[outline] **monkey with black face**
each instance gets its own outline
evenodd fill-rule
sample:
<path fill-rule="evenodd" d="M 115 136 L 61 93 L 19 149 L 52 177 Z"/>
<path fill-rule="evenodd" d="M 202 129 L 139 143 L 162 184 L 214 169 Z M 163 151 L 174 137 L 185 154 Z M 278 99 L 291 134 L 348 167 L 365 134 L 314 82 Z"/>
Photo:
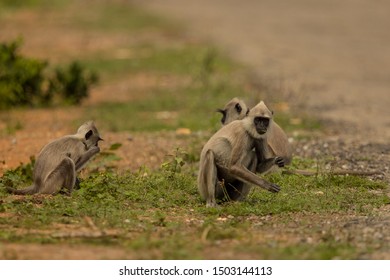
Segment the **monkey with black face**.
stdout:
<path fill-rule="evenodd" d="M 286 134 L 280 126 L 274 121 L 273 122 L 272 130 L 268 132 L 267 137 L 267 149 L 263 151 L 265 154 L 258 153 L 262 151 L 257 151 L 257 155 L 260 157 L 258 161 L 264 160 L 264 158 L 280 157 L 283 158 L 286 165 L 291 163 L 292 159 L 292 151 Z M 225 105 L 224 109 L 218 109 L 217 111 L 223 114 L 221 121 L 222 125 L 226 125 L 235 120 L 240 120 L 244 118 L 248 114 L 249 110 L 246 104 L 241 100 L 237 98 L 234 98 Z M 270 164 L 268 165 L 264 164 L 261 169 L 256 171 L 262 173 L 267 171 L 275 165 Z"/>
<path fill-rule="evenodd" d="M 206 199 L 206 207 L 215 207 L 217 199 L 223 199 L 227 195 L 230 200 L 243 200 L 249 193 L 251 184 L 261 187 L 271 192 L 279 192 L 280 187 L 261 178 L 254 173 L 258 168 L 258 157 L 254 154 L 253 149 L 263 150 L 266 149 L 266 137 L 273 125 L 272 114 L 263 102 L 261 102 L 253 108 L 244 119 L 234 121 L 223 127 L 212 136 L 202 149 L 200 160 L 200 168 L 198 178 L 198 189 L 203 199 Z M 284 160 L 276 157 L 268 160 L 274 164 L 278 161 Z"/>
<path fill-rule="evenodd" d="M 69 195 L 75 185 L 77 180 L 76 175 L 93 156 L 100 152 L 100 148 L 98 146 L 98 142 L 102 140 L 96 127 L 92 121 L 89 121 L 80 126 L 76 134 L 65 136 L 51 142 L 42 148 L 36 160 L 33 172 L 33 184 L 25 189 L 19 189 L 8 188 L 8 191 L 15 194 L 34 194 L 38 193 L 45 194 L 53 194 L 58 193 L 63 187 Z"/>
<path fill-rule="evenodd" d="M 255 149 L 256 154 L 258 161 L 257 169 L 256 172 L 262 173 L 271 170 L 272 167 L 277 166 L 282 167 L 286 164 L 290 164 L 292 160 L 292 151 L 287 136 L 281 127 L 274 121 L 272 129 L 267 133 L 267 146 L 265 150 L 261 151 L 260 148 Z M 235 120 L 241 120 L 248 114 L 249 110 L 244 102 L 238 98 L 234 98 L 225 105 L 224 109 L 218 109 L 217 111 L 223 114 L 221 121 L 222 125 L 226 125 Z M 365 176 L 380 175 L 384 173 L 378 170 L 373 171 L 351 170 L 333 170 L 328 174 L 337 175 L 346 175 Z M 327 174 L 323 172 L 304 170 L 296 170 L 284 170 L 282 174 L 292 174 L 308 176 L 314 176 L 320 174 Z M 284 161 L 277 160 L 276 165 L 272 163 L 272 161 L 265 159 L 273 157 L 281 157 Z M 266 147 L 260 144 L 259 147 Z"/>

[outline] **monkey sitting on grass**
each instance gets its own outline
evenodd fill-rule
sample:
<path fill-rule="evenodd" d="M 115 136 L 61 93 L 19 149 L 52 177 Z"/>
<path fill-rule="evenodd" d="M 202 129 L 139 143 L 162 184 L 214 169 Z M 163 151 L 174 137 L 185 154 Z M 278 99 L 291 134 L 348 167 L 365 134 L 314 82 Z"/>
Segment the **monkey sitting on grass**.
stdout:
<path fill-rule="evenodd" d="M 26 195 L 29 194 L 57 194 L 63 187 L 70 196 L 77 179 L 76 175 L 93 156 L 100 152 L 100 148 L 98 146 L 98 142 L 102 140 L 96 127 L 92 121 L 89 121 L 80 126 L 76 134 L 65 136 L 51 142 L 42 148 L 36 160 L 33 172 L 33 184 L 25 189 L 6 188 L 10 193 Z"/>
<path fill-rule="evenodd" d="M 273 125 L 272 129 L 267 134 L 267 146 L 265 158 L 269 158 L 278 156 L 283 158 L 286 165 L 290 164 L 292 160 L 292 150 L 289 143 L 287 136 L 281 127 L 273 120 Z M 235 120 L 240 120 L 244 118 L 248 115 L 250 110 L 245 103 L 241 100 L 237 98 L 234 98 L 225 105 L 224 109 L 220 109 L 216 110 L 223 115 L 221 121 L 222 125 L 226 125 Z M 263 170 L 257 170 L 257 172 L 265 172 L 269 170 L 273 165 L 263 166 L 266 168 Z"/>
<path fill-rule="evenodd" d="M 267 165 L 273 165 L 284 166 L 284 159 L 280 157 L 275 157 L 267 158 L 267 136 L 273 128 L 273 117 L 271 112 L 263 102 L 261 102 L 249 111 L 248 115 L 241 120 L 235 120 L 224 126 L 212 136 L 202 149 L 200 160 L 200 167 L 198 177 L 198 189 L 202 197 L 206 202 L 206 207 L 215 207 L 217 199 L 223 199 L 227 197 L 232 201 L 242 200 L 248 195 L 251 185 L 255 185 L 265 189 L 271 192 L 279 192 L 280 188 L 278 185 L 268 182 L 254 173 L 258 170 L 269 169 Z"/>
<path fill-rule="evenodd" d="M 261 173 L 267 172 L 273 169 L 274 166 L 282 167 L 291 163 L 292 159 L 292 151 L 287 136 L 281 127 L 273 120 L 272 129 L 267 134 L 266 141 L 267 145 L 263 151 L 255 148 L 255 151 L 257 156 L 258 164 L 256 172 Z M 250 110 L 244 102 L 237 98 L 233 98 L 225 105 L 224 109 L 218 109 L 217 112 L 221 113 L 222 117 L 221 121 L 222 125 L 227 125 L 236 120 L 242 120 L 249 114 Z M 382 175 L 383 172 L 376 170 L 371 171 L 353 170 L 333 170 L 328 174 L 337 175 L 348 175 L 363 176 Z M 283 170 L 283 174 L 291 174 L 309 176 L 313 176 L 321 174 L 322 172 L 306 170 L 293 170 Z M 275 157 L 283 158 L 284 164 L 273 164 L 273 162 L 265 159 Z M 256 141 L 255 147 L 262 144 L 260 142 Z M 260 165 L 259 163 L 264 163 Z"/>

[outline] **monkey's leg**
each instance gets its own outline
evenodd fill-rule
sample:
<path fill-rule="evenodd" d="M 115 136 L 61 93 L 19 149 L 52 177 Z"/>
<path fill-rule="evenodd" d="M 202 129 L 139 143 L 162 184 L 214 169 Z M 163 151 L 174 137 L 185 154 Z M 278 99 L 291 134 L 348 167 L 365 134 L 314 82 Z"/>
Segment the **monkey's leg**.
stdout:
<path fill-rule="evenodd" d="M 76 172 L 80 171 L 85 164 L 95 155 L 100 152 L 100 148 L 97 146 L 93 146 L 82 155 L 80 157 L 75 164 L 75 166 Z"/>
<path fill-rule="evenodd" d="M 65 157 L 55 169 L 49 174 L 44 183 L 43 189 L 39 191 L 39 193 L 48 194 L 53 194 L 57 193 L 62 189 L 60 188 L 65 187 L 69 195 L 72 191 L 76 181 L 76 176 L 75 165 L 73 161 L 69 158 Z"/>
<path fill-rule="evenodd" d="M 256 172 L 256 169 L 258 165 L 257 162 L 258 164 L 257 158 L 255 152 L 252 152 L 248 158 L 247 159 L 248 163 L 246 164 L 245 164 L 252 173 Z M 249 193 L 251 188 L 251 184 L 245 183 L 243 183 L 241 194 L 237 199 L 238 201 L 242 201 L 243 200 L 247 197 Z"/>
<path fill-rule="evenodd" d="M 216 189 L 216 184 L 218 183 L 217 174 L 217 168 L 215 163 L 214 154 L 211 150 L 208 150 L 205 155 L 204 164 L 204 166 L 200 169 L 202 170 L 202 174 L 200 174 L 201 178 L 200 177 L 201 184 L 200 186 L 203 190 L 205 196 L 206 202 L 206 207 L 215 207 L 216 205 L 216 199 L 215 195 Z"/>
<path fill-rule="evenodd" d="M 225 181 L 227 191 L 230 199 L 234 201 L 241 201 L 245 199 L 249 193 L 252 186 L 248 181 L 237 178 L 237 176 L 234 176 L 235 180 L 232 180 L 232 178 L 226 182 Z M 256 172 L 257 162 L 258 160 L 255 152 L 253 151 L 248 154 L 248 156 L 244 158 L 243 163 L 244 166 L 247 167 L 250 172 Z M 228 174 L 230 178 L 231 173 L 230 169 L 222 165 L 216 164 L 217 167 L 221 174 L 225 174 L 221 177 L 226 177 Z"/>

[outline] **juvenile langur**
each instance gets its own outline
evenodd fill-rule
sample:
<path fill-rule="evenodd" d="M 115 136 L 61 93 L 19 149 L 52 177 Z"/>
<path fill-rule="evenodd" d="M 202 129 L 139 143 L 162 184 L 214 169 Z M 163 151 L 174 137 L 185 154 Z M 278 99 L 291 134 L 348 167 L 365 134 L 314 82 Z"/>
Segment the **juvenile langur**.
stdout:
<path fill-rule="evenodd" d="M 261 150 L 266 149 L 266 137 L 273 124 L 272 119 L 272 114 L 263 102 L 261 102 L 253 108 L 244 119 L 234 121 L 224 126 L 212 136 L 203 148 L 200 158 L 200 168 L 198 178 L 198 189 L 202 197 L 206 202 L 206 207 L 212 207 L 216 206 L 216 200 L 225 198 L 226 194 L 230 200 L 243 200 L 249 193 L 251 184 L 261 187 L 271 192 L 279 192 L 280 187 L 261 178 L 254 173 L 258 168 L 258 159 L 253 150 L 255 148 Z M 282 158 L 274 158 L 266 160 L 275 164 L 284 165 Z"/>
<path fill-rule="evenodd" d="M 76 175 L 93 156 L 100 152 L 100 148 L 98 146 L 98 142 L 102 140 L 96 127 L 92 121 L 89 121 L 80 126 L 76 134 L 65 136 L 51 142 L 42 148 L 36 160 L 33 172 L 33 184 L 27 188 L 18 190 L 8 187 L 8 191 L 15 194 L 53 194 L 58 193 L 63 187 L 69 195 L 75 185 L 77 180 Z"/>
<path fill-rule="evenodd" d="M 264 155 L 266 158 L 277 157 L 283 157 L 285 164 L 290 164 L 292 159 L 292 151 L 287 136 L 281 127 L 275 122 L 273 122 L 272 130 L 268 132 L 267 141 L 268 149 L 265 150 L 266 154 Z M 224 115 L 221 120 L 222 125 L 226 125 L 235 120 L 241 120 L 248 114 L 249 110 L 245 103 L 241 100 L 237 98 L 234 98 L 225 105 L 224 109 L 220 109 L 216 110 Z M 258 172 L 265 172 L 269 170 L 258 170 Z M 271 169 L 272 165 L 269 166 Z"/>

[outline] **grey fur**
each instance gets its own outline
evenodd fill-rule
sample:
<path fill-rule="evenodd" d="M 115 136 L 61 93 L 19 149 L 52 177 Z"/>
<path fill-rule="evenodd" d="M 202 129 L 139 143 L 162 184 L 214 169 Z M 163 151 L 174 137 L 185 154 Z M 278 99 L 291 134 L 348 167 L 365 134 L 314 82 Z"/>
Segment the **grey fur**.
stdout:
<path fill-rule="evenodd" d="M 8 191 L 14 194 L 34 194 L 38 193 L 45 194 L 53 194 L 57 193 L 64 187 L 69 195 L 71 193 L 76 182 L 76 175 L 93 156 L 100 152 L 98 145 L 98 141 L 102 140 L 96 127 L 92 121 L 89 121 L 80 126 L 76 134 L 65 136 L 51 142 L 43 147 L 36 160 L 33 172 L 33 184 L 25 189 L 18 189 L 8 188 Z"/>
<path fill-rule="evenodd" d="M 292 159 L 292 150 L 290 145 L 288 141 L 288 137 L 281 127 L 274 121 L 272 129 L 267 136 L 267 141 L 268 149 L 264 152 L 268 153 L 260 156 L 258 152 L 257 153 L 260 158 L 268 158 L 279 157 L 283 158 L 286 165 L 291 163 Z M 217 110 L 223 114 L 222 123 L 224 126 L 235 120 L 241 120 L 247 115 L 242 112 L 250 111 L 245 103 L 245 102 L 237 98 L 234 98 L 228 102 L 223 109 Z M 270 164 L 268 169 L 258 170 L 258 172 L 266 172 L 270 169 L 276 165 Z M 241 113 L 237 111 L 237 107 L 243 108 Z"/>
<path fill-rule="evenodd" d="M 258 169 L 262 168 L 263 162 L 258 163 L 258 159 L 253 150 L 255 147 L 260 150 L 267 149 L 267 146 L 263 144 L 266 139 L 267 135 L 273 124 L 272 119 L 272 114 L 262 101 L 249 112 L 248 116 L 240 120 L 233 121 L 223 127 L 212 136 L 202 149 L 200 160 L 200 168 L 198 176 L 198 189 L 202 197 L 206 202 L 206 207 L 212 207 L 216 206 L 216 199 L 223 199 L 227 195 L 230 200 L 243 200 L 248 194 L 250 190 L 251 184 L 259 186 L 272 192 L 278 192 L 280 187 L 261 178 L 254 173 Z M 255 123 L 255 119 L 260 117 L 269 120 L 269 125 L 260 129 Z M 269 160 L 270 163 L 275 164 L 276 159 L 274 158 Z"/>

